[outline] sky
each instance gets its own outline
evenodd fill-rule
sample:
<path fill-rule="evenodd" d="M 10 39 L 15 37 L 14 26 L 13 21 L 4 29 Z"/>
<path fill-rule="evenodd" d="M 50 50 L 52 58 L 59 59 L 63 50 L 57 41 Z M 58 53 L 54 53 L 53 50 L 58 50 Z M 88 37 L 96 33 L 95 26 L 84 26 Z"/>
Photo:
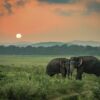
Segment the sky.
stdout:
<path fill-rule="evenodd" d="M 51 41 L 67 42 L 76 40 L 87 41 L 100 41 L 100 0 L 0 0 L 0 43 L 4 43 L 23 42 L 53 42 Z M 22 34 L 22 38 L 21 39 L 17 39 L 16 36 L 17 33 L 21 33 Z"/>

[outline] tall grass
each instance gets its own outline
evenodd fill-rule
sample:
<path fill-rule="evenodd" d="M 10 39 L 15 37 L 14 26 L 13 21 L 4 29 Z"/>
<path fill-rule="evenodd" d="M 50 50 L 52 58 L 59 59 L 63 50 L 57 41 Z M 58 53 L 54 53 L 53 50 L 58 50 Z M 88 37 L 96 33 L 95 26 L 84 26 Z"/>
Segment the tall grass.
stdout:
<path fill-rule="evenodd" d="M 82 80 L 84 81 L 78 81 L 74 79 L 72 80 L 68 80 L 67 78 L 63 78 L 60 76 L 56 76 L 56 75 L 53 77 L 52 78 L 46 75 L 45 71 L 45 67 L 43 66 L 30 66 L 32 67 L 24 66 L 25 67 L 9 66 L 4 65 L 0 66 L 0 100 L 99 100 L 100 98 L 100 78 L 98 78 L 94 76 L 91 79 L 90 76 L 86 75 L 87 77 Z"/>
<path fill-rule="evenodd" d="M 83 76 L 83 80 L 81 81 L 75 80 L 75 75 L 74 75 L 72 80 L 68 80 L 67 78 L 62 78 L 62 76 L 60 74 L 59 76 L 55 75 L 54 77 L 49 77 L 45 72 L 46 66 L 49 61 L 55 57 L 53 56 L 48 56 L 44 57 L 36 56 L 32 57 L 34 56 L 4 56 L 0 57 L 0 96 L 0 100 L 100 100 L 100 78 L 93 75 L 84 74 Z"/>

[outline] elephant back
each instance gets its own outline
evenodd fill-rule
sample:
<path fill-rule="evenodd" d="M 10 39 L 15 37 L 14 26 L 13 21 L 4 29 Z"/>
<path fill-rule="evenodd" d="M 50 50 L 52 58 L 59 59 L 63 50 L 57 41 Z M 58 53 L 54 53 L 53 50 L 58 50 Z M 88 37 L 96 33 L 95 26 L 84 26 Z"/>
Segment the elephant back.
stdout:
<path fill-rule="evenodd" d="M 46 69 L 46 73 L 51 76 L 55 75 L 56 74 L 60 73 L 60 70 L 61 64 L 65 62 L 66 60 L 66 58 L 54 58 L 56 59 L 52 59 L 47 65 Z"/>

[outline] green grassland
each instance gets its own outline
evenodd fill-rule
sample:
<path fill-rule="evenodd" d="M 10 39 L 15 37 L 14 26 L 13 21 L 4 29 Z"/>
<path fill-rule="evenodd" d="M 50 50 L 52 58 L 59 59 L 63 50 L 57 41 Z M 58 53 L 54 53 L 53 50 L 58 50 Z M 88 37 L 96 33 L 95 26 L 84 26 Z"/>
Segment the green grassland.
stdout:
<path fill-rule="evenodd" d="M 3 65 L 9 65 L 14 64 L 19 66 L 20 65 L 46 65 L 48 62 L 49 61 L 54 58 L 61 57 L 67 57 L 65 56 L 59 55 L 55 56 L 49 55 L 50 56 L 46 55 L 48 56 L 42 56 L 44 55 L 40 56 L 39 55 L 35 56 L 32 56 L 28 55 L 30 56 L 26 55 L 27 56 L 23 55 L 25 56 L 17 55 L 18 56 L 14 55 L 10 56 L 5 55 L 4 57 L 4 55 L 0 55 L 0 64 Z M 68 55 L 67 58 L 69 58 Z"/>
<path fill-rule="evenodd" d="M 50 77 L 47 75 L 46 75 L 45 71 L 47 63 L 52 59 L 58 57 L 67 57 L 65 56 L 15 56 L 17 55 L 9 56 L 2 56 L 1 54 L 0 59 L 0 100 L 100 100 L 100 78 L 93 75 L 84 74 L 83 77 L 83 81 L 75 80 L 75 77 L 76 73 L 74 73 L 73 78 L 72 80 L 68 80 L 67 77 L 63 79 L 61 75 L 58 76 L 56 74 L 54 77 Z M 68 56 L 67 58 L 69 58 Z"/>

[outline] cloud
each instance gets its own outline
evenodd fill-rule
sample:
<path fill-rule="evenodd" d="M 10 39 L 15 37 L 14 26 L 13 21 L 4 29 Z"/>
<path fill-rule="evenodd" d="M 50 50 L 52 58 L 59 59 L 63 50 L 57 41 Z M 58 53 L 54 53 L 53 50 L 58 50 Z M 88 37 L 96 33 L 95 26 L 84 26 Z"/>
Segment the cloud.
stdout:
<path fill-rule="evenodd" d="M 31 3 L 37 2 L 37 4 L 40 3 L 38 4 L 42 4 L 40 5 L 36 5 L 39 6 L 40 6 L 43 4 L 43 6 L 47 6 L 47 7 L 49 6 L 52 10 L 53 8 L 53 13 L 54 13 L 60 16 L 65 16 L 76 15 L 78 14 L 79 16 L 79 14 L 83 16 L 84 15 L 89 15 L 95 12 L 96 13 L 100 13 L 100 0 L 4 0 L 0 1 L 0 9 L 1 7 L 0 12 L 3 12 L 1 13 L 0 14 L 0 16 L 2 16 L 6 14 L 13 14 L 14 11 L 15 13 L 15 9 L 19 8 L 17 7 L 22 7 L 28 3 L 33 2 Z M 60 6 L 58 7 L 59 9 L 56 8 L 56 6 Z M 67 8 L 69 9 L 66 9 Z"/>
<path fill-rule="evenodd" d="M 0 12 L 0 16 L 3 16 L 4 14 Z"/>
<path fill-rule="evenodd" d="M 94 1 L 95 2 L 90 2 L 92 3 L 88 4 L 87 9 L 91 12 L 95 12 L 100 13 L 100 2 Z"/>
<path fill-rule="evenodd" d="M 22 7 L 30 1 L 33 1 L 31 0 L 0 0 L 0 12 L 3 12 L 1 13 L 0 14 L 0 16 L 2 16 L 6 14 L 13 14 L 14 10 L 15 9 L 20 6 L 21 7 Z"/>
<path fill-rule="evenodd" d="M 52 4 L 53 3 L 58 4 L 71 3 L 78 1 L 79 0 L 37 0 L 40 2 L 47 3 L 51 3 Z"/>
<path fill-rule="evenodd" d="M 5 0 L 3 4 L 4 8 L 8 11 L 8 14 L 12 14 L 12 5 L 6 0 Z"/>
<path fill-rule="evenodd" d="M 31 0 L 16 0 L 16 5 L 18 6 L 22 6 L 26 4 L 26 3 L 30 1 Z"/>
<path fill-rule="evenodd" d="M 56 13 L 57 15 L 66 16 L 71 16 L 72 14 L 72 12 L 61 9 L 57 9 L 53 12 Z"/>
<path fill-rule="evenodd" d="M 82 16 L 87 15 L 88 16 L 94 13 L 99 14 L 100 14 L 100 0 L 83 0 L 85 1 L 81 0 L 79 1 L 77 0 L 77 2 L 72 4 L 66 4 L 66 6 L 64 6 L 61 8 L 54 11 L 55 13 L 61 16 L 67 16 L 80 15 Z"/>

